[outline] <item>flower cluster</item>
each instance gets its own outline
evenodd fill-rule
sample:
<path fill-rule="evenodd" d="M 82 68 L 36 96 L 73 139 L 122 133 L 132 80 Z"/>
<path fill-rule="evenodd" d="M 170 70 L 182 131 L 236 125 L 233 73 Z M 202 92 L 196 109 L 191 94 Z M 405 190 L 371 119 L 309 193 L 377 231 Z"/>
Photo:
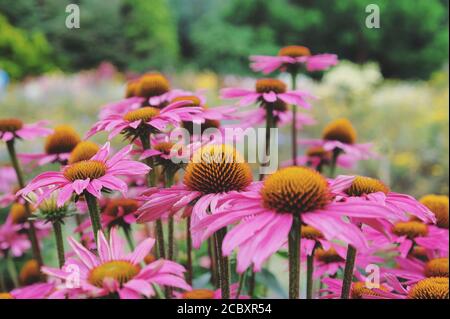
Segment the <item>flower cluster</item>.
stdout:
<path fill-rule="evenodd" d="M 314 107 L 315 96 L 297 85 L 297 78 L 302 73 L 325 71 L 339 62 L 335 54 L 314 54 L 304 46 L 289 46 L 280 49 L 277 56 L 251 56 L 251 69 L 266 74 L 285 73 L 292 79 L 290 86 L 277 77 L 255 79 L 253 88 L 222 88 L 219 96 L 233 104 L 212 107 L 207 103 L 206 94 L 173 88 L 168 78 L 157 72 L 146 73 L 127 82 L 123 99 L 106 105 L 99 112 L 98 120 L 84 135 L 67 125 L 47 127 L 47 123 L 25 124 L 19 119 L 0 119 L 0 138 L 6 145 L 11 163 L 0 167 L 0 204 L 8 213 L 0 227 L 0 259 L 8 264 L 8 279 L 0 287 L 0 299 L 40 298 L 201 299 L 229 299 L 267 297 L 265 284 L 254 279 L 257 272 L 271 272 L 270 260 L 276 255 L 290 282 L 284 297 L 292 298 L 343 298 L 448 299 L 449 205 L 447 196 L 428 194 L 419 199 L 392 189 L 378 177 L 345 173 L 361 161 L 379 159 L 375 144 L 362 141 L 351 121 L 346 118 L 337 118 L 324 125 L 320 138 L 298 138 L 304 125 L 314 125 L 321 122 L 306 112 Z M 243 131 L 263 123 L 266 127 L 264 138 L 255 145 L 273 153 L 273 128 L 291 127 L 291 158 L 271 172 L 254 173 L 260 161 L 251 162 L 243 152 L 233 143 L 245 137 L 238 136 L 230 141 L 209 139 L 210 130 L 219 135 L 230 129 L 239 128 Z M 44 137 L 41 153 L 16 153 L 16 142 Z M 109 132 L 102 146 L 88 139 L 102 132 Z M 58 265 L 40 252 L 55 247 Z M 28 257 L 18 276 L 15 270 L 15 258 Z M 113 148 L 115 136 L 122 136 L 122 147 Z M 49 248 L 42 239 L 51 235 L 55 244 Z M 379 275 L 374 283 L 369 269 L 376 269 Z M 206 271 L 209 276 L 193 281 Z"/>

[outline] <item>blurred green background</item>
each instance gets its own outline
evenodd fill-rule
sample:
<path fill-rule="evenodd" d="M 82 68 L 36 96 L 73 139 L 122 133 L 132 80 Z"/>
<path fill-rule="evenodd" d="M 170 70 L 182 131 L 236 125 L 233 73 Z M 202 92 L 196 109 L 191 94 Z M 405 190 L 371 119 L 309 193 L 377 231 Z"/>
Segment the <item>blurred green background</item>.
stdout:
<path fill-rule="evenodd" d="M 66 123 L 76 126 L 82 134 L 93 124 L 100 106 L 123 97 L 125 81 L 134 74 L 156 69 L 168 75 L 174 86 L 194 90 L 202 88 L 208 89 L 209 105 L 225 104 L 218 99 L 218 89 L 227 86 L 251 87 L 253 78 L 260 75 L 251 73 L 247 57 L 252 54 L 275 54 L 282 45 L 299 44 L 310 47 L 313 53 L 336 53 L 343 62 L 324 74 L 319 73 L 301 77 L 299 85 L 317 95 L 312 113 L 319 123 L 313 127 L 306 127 L 301 136 L 318 137 L 325 123 L 337 117 L 349 117 L 357 128 L 360 142 L 374 141 L 382 159 L 363 162 L 354 172 L 378 176 L 387 181 L 393 189 L 418 196 L 431 192 L 448 194 L 448 0 L 351 0 L 339 1 L 317 0 L 80 0 L 0 0 L 0 68 L 9 74 L 11 82 L 5 91 L 0 90 L 0 117 L 19 116 L 26 120 L 49 119 L 53 124 Z M 67 29 L 64 24 L 67 16 L 65 9 L 68 3 L 80 4 L 80 29 Z M 376 4 L 380 7 L 381 29 L 369 29 L 365 27 L 367 4 Z M 290 154 L 289 129 L 282 127 L 280 142 L 282 160 Z M 42 145 L 22 142 L 18 147 L 23 151 L 41 151 Z M 1 150 L 0 162 L 6 161 L 6 153 Z M 99 136 L 98 141 L 103 143 L 105 136 Z"/>

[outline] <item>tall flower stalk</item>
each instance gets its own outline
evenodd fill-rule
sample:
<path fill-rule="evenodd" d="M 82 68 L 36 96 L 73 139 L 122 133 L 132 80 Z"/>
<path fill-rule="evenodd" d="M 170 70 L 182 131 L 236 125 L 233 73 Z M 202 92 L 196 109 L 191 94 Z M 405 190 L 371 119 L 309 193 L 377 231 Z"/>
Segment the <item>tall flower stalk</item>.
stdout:
<path fill-rule="evenodd" d="M 297 139 L 297 119 L 296 121 L 297 113 L 297 105 L 293 104 L 292 107 L 292 125 L 291 129 L 292 129 L 291 133 L 292 137 L 291 136 L 292 144 L 292 162 L 294 166 L 297 165 L 297 144 L 298 146 Z M 297 82 L 297 73 L 295 72 L 291 72 L 291 80 L 292 90 L 296 90 Z"/>
<path fill-rule="evenodd" d="M 300 255 L 301 233 L 301 220 L 299 215 L 293 215 L 293 222 L 288 237 L 289 268 L 289 299 L 298 299 L 300 294 Z"/>
<path fill-rule="evenodd" d="M 341 299 L 349 299 L 351 288 L 352 281 L 356 256 L 356 248 L 351 245 L 348 245 L 344 273 L 342 288 L 341 295 Z"/>
<path fill-rule="evenodd" d="M 14 143 L 14 139 L 13 139 L 6 142 L 8 151 L 12 165 L 15 171 L 17 178 L 18 183 L 20 188 L 24 188 L 25 186 L 24 179 L 22 173 L 21 167 L 16 154 Z M 37 261 L 39 265 L 42 265 L 43 263 L 42 257 L 38 240 L 35 227 L 33 221 L 29 221 L 30 226 L 28 232 L 32 248 L 33 256 Z M 27 216 L 31 216 L 31 209 L 28 203 L 24 204 Z"/>

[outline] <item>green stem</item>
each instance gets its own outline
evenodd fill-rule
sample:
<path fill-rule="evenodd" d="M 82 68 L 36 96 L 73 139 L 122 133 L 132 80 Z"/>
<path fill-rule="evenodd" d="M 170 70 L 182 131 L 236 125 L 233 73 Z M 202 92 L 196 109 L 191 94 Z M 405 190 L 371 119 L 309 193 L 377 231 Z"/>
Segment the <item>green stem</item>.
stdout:
<path fill-rule="evenodd" d="M 19 162 L 16 153 L 14 145 L 14 140 L 6 141 L 8 151 L 10 158 L 12 164 L 15 171 L 18 183 L 20 188 L 23 189 L 25 186 L 24 180 Z M 34 260 L 35 258 L 41 267 L 43 264 L 42 255 L 40 249 L 39 242 L 36 234 L 36 230 L 33 221 L 28 220 L 30 226 L 28 231 L 28 235 L 31 243 Z M 28 201 L 24 204 L 27 216 L 31 216 L 31 211 Z"/>
<path fill-rule="evenodd" d="M 310 256 L 309 254 L 307 257 L 307 282 L 306 295 L 306 299 L 312 299 L 313 295 L 312 293 L 313 291 L 313 282 L 314 264 L 314 260 L 315 248 L 313 248 L 313 249 Z"/>
<path fill-rule="evenodd" d="M 336 148 L 333 152 L 331 161 L 330 166 L 330 178 L 334 178 L 337 164 L 337 159 L 340 154 L 341 154 L 341 150 L 337 149 Z"/>
<path fill-rule="evenodd" d="M 88 208 L 91 221 L 92 227 L 94 233 L 95 241 L 97 244 L 97 239 L 98 231 L 99 231 L 103 230 L 101 228 L 100 215 L 97 200 L 93 195 L 86 191 L 85 190 L 84 195 Z"/>
<path fill-rule="evenodd" d="M 215 235 L 211 236 L 213 237 L 208 238 L 207 246 L 208 250 L 208 254 L 210 261 L 211 282 L 212 285 L 217 288 L 220 288 L 220 283 L 218 280 L 218 271 L 217 260 L 215 250 Z"/>
<path fill-rule="evenodd" d="M 300 245 L 301 229 L 301 225 L 300 216 L 297 214 L 293 216 L 293 221 L 289 235 L 288 243 L 289 259 L 289 299 L 299 299 L 300 283 Z"/>
<path fill-rule="evenodd" d="M 152 157 L 145 158 L 145 162 L 151 169 L 147 177 L 147 183 L 149 187 L 157 186 L 156 185 L 156 171 L 154 167 L 154 161 Z M 143 135 L 140 137 L 143 147 L 144 150 L 147 150 L 151 148 L 150 141 L 150 139 L 148 135 Z"/>
<path fill-rule="evenodd" d="M 254 299 L 255 297 L 256 278 L 256 273 L 253 268 L 250 271 L 250 276 L 248 285 L 249 287 L 248 293 L 251 299 Z"/>
<path fill-rule="evenodd" d="M 65 262 L 65 254 L 63 238 L 62 230 L 62 226 L 60 222 L 57 221 L 53 223 L 53 228 L 55 237 L 57 252 L 59 267 L 62 268 Z"/>
<path fill-rule="evenodd" d="M 193 274 L 192 253 L 192 243 L 190 227 L 191 218 L 187 216 L 186 221 L 186 241 L 187 261 L 187 283 L 192 286 Z"/>
<path fill-rule="evenodd" d="M 127 226 L 122 227 L 123 230 L 130 250 L 133 251 L 134 251 L 135 247 L 131 233 L 131 226 L 129 225 Z"/>
<path fill-rule="evenodd" d="M 8 253 L 6 257 L 6 265 L 10 278 L 12 281 L 15 288 L 19 286 L 18 280 L 18 276 L 16 268 L 14 262 L 13 257 Z"/>
<path fill-rule="evenodd" d="M 169 215 L 168 226 L 168 259 L 170 260 L 174 260 L 175 243 L 174 238 L 174 218 L 172 214 L 170 217 Z M 165 175 L 165 188 L 169 188 L 173 185 L 174 181 L 174 175 L 175 175 L 172 171 L 168 170 L 166 170 Z"/>
<path fill-rule="evenodd" d="M 265 105 L 266 111 L 266 121 L 265 142 L 265 162 L 269 158 L 268 153 L 269 155 L 271 136 L 271 128 L 275 127 L 275 123 L 273 113 L 273 106 L 271 103 L 267 103 L 269 104 Z M 259 180 L 263 180 L 264 176 L 264 174 L 260 173 Z"/>
<path fill-rule="evenodd" d="M 159 257 L 165 259 L 165 251 L 164 234 L 162 221 L 159 219 L 155 221 L 156 237 L 158 245 Z"/>
<path fill-rule="evenodd" d="M 356 256 L 356 248 L 350 245 L 348 245 L 346 260 L 344 271 L 344 275 L 341 294 L 341 299 L 349 299 L 352 281 L 355 262 Z"/>
<path fill-rule="evenodd" d="M 296 105 L 292 105 L 292 116 L 293 114 L 292 123 L 292 133 L 291 131 L 292 139 L 292 162 L 295 167 L 297 164 L 297 147 L 298 149 L 297 140 L 297 125 L 296 121 L 297 107 Z M 292 72 L 291 75 L 292 90 L 296 90 L 297 84 L 296 85 L 297 74 L 296 72 Z"/>
<path fill-rule="evenodd" d="M 228 257 L 222 255 L 222 249 L 223 241 L 227 231 L 226 228 L 222 228 L 217 232 L 216 243 L 216 248 L 218 259 L 220 265 L 219 270 L 221 287 L 222 299 L 230 299 L 230 268 L 229 261 Z"/>
<path fill-rule="evenodd" d="M 245 271 L 240 275 L 239 280 L 238 288 L 235 299 L 239 299 L 240 296 L 244 285 L 247 271 Z"/>

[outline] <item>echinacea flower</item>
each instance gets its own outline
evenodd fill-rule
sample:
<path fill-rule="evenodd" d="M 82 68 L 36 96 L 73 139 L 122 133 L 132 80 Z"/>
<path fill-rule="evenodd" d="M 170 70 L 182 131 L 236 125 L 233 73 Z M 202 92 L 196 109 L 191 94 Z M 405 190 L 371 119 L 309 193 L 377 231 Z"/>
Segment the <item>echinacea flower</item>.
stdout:
<path fill-rule="evenodd" d="M 449 277 L 432 277 L 423 279 L 412 285 L 410 285 L 400 282 L 395 276 L 386 274 L 386 281 L 392 289 L 391 291 L 375 288 L 373 290 L 376 294 L 366 295 L 366 299 L 438 299 L 449 299 Z"/>
<path fill-rule="evenodd" d="M 380 297 L 384 294 L 380 294 L 379 291 L 388 292 L 393 289 L 382 283 L 379 288 L 374 288 L 367 285 L 365 281 L 359 280 L 351 284 L 349 299 L 367 299 L 369 296 Z M 319 292 L 326 294 L 320 297 L 323 299 L 340 299 L 341 295 L 343 279 L 329 278 L 323 278 L 322 283 L 327 286 Z"/>
<path fill-rule="evenodd" d="M 0 227 L 0 252 L 4 254 L 6 252 L 10 253 L 13 257 L 19 257 L 23 255 L 25 251 L 29 250 L 31 248 L 31 244 L 26 234 L 20 231 L 23 229 L 22 225 L 14 223 L 11 215 L 8 215 L 6 220 Z"/>
<path fill-rule="evenodd" d="M 419 220 L 409 220 L 407 221 L 397 221 L 392 224 L 387 222 L 381 222 L 380 220 L 377 230 L 370 228 L 365 228 L 364 232 L 369 240 L 378 244 L 387 247 L 390 245 L 396 245 L 396 249 L 402 258 L 408 256 L 413 248 L 418 246 L 423 248 L 430 252 L 439 252 L 443 254 L 448 254 L 449 248 L 449 243 L 448 232 L 432 225 L 429 225 Z M 378 230 L 383 229 L 382 233 Z"/>
<path fill-rule="evenodd" d="M 414 216 L 424 222 L 428 222 L 435 223 L 436 219 L 433 213 L 426 207 L 411 196 L 404 194 L 393 192 L 381 181 L 377 179 L 363 176 L 347 176 L 341 175 L 336 178 L 336 182 L 340 185 L 338 189 L 340 200 L 347 202 L 364 201 L 384 206 L 396 214 L 396 218 L 390 220 L 390 222 L 399 221 L 408 221 L 410 215 Z M 381 229 L 385 227 L 359 219 L 361 221 L 376 229 Z"/>
<path fill-rule="evenodd" d="M 189 103 L 185 101 L 179 101 L 170 104 L 160 109 L 152 106 L 146 106 L 131 110 L 124 114 L 112 114 L 97 122 L 89 131 L 85 136 L 88 138 L 102 131 L 106 131 L 110 132 L 108 138 L 111 139 L 119 133 L 123 133 L 127 137 L 136 137 L 166 130 L 170 125 L 175 126 L 180 126 L 182 121 L 202 120 L 200 115 L 202 111 L 200 107 L 188 107 L 184 106 Z"/>
<path fill-rule="evenodd" d="M 205 229 L 202 239 L 206 238 L 217 230 L 232 224 L 239 222 L 225 237 L 222 249 L 224 255 L 229 255 L 235 248 L 239 247 L 237 260 L 238 272 L 242 272 L 253 263 L 255 271 L 260 270 L 263 262 L 286 243 L 293 223 L 294 215 L 298 215 L 303 224 L 311 226 L 320 231 L 327 240 L 340 240 L 363 249 L 367 249 L 367 243 L 359 228 L 351 223 L 344 221 L 342 217 L 365 217 L 369 219 L 388 218 L 396 215 L 381 205 L 372 205 L 362 202 L 335 202 L 333 198 L 339 183 L 328 183 L 326 179 L 316 171 L 305 167 L 290 167 L 282 169 L 271 175 L 263 182 L 254 183 L 251 190 L 239 193 L 233 192 L 223 198 L 222 202 L 213 214 L 205 217 L 200 223 L 193 227 L 193 231 Z"/>
<path fill-rule="evenodd" d="M 422 261 L 415 258 L 407 258 L 397 257 L 395 260 L 397 267 L 390 269 L 386 269 L 385 271 L 390 273 L 401 279 L 407 284 L 412 284 L 416 283 L 421 280 L 427 278 L 436 277 L 440 277 L 449 278 L 449 260 L 448 256 L 446 257 L 441 257 L 433 258 L 427 261 Z"/>
<path fill-rule="evenodd" d="M 101 213 L 101 221 L 103 225 L 109 229 L 110 228 L 118 226 L 125 227 L 129 227 L 129 225 L 135 223 L 137 218 L 137 210 L 141 204 L 136 199 L 128 198 L 113 198 L 108 200 L 106 204 Z"/>
<path fill-rule="evenodd" d="M 201 289 L 193 289 L 182 293 L 178 292 L 174 292 L 175 298 L 180 299 L 222 299 L 222 294 L 221 289 L 213 290 L 199 288 Z M 236 299 L 237 297 L 240 299 L 249 299 L 249 297 L 244 295 L 237 296 L 239 288 L 239 286 L 236 282 L 235 284 L 230 285 L 230 291 L 231 299 Z"/>
<path fill-rule="evenodd" d="M 19 281 L 22 286 L 25 286 L 37 283 L 43 281 L 44 277 L 40 270 L 40 266 L 37 260 L 33 259 L 31 259 L 25 262 L 20 270 L 19 277 Z"/>
<path fill-rule="evenodd" d="M 449 197 L 445 195 L 438 195 L 431 194 L 424 196 L 420 199 L 420 203 L 424 205 L 435 215 L 436 219 L 436 226 L 442 229 L 449 229 Z"/>
<path fill-rule="evenodd" d="M 5 166 L 0 166 L 0 194 L 5 193 L 9 193 L 12 187 L 12 186 L 16 185 L 17 181 L 17 179 L 15 171 L 13 167 L 9 165 L 3 165 Z"/>
<path fill-rule="evenodd" d="M 321 147 L 326 151 L 332 151 L 333 155 L 337 157 L 343 153 L 353 157 L 357 160 L 368 159 L 376 157 L 376 153 L 372 152 L 373 145 L 369 143 L 360 144 L 356 143 L 357 139 L 357 133 L 350 121 L 344 118 L 343 118 L 330 122 L 324 129 L 322 135 L 322 139 L 300 139 L 299 144 L 315 147 Z"/>
<path fill-rule="evenodd" d="M 337 245 L 331 245 L 328 249 L 318 248 L 316 249 L 315 254 L 314 269 L 313 278 L 319 278 L 323 276 L 332 276 L 336 275 L 339 270 L 343 271 L 345 267 L 347 248 Z M 381 257 L 374 255 L 372 251 L 365 250 L 362 254 L 361 252 L 357 253 L 355 264 L 356 267 L 360 267 L 364 269 L 368 264 L 380 264 L 384 261 Z M 355 275 L 360 277 L 358 272 L 356 272 Z"/>
<path fill-rule="evenodd" d="M 93 142 L 89 141 L 80 141 L 71 152 L 69 156 L 68 161 L 69 164 L 73 164 L 77 162 L 88 160 L 92 158 L 100 149 L 100 146 Z"/>
<path fill-rule="evenodd" d="M 312 107 L 306 99 L 314 97 L 308 93 L 298 90 L 288 91 L 285 83 L 277 79 L 267 78 L 269 79 L 260 79 L 256 81 L 255 88 L 254 90 L 243 89 L 239 88 L 227 88 L 221 90 L 221 98 L 230 99 L 239 99 L 238 106 L 246 106 L 257 102 L 263 105 L 269 104 L 275 110 L 286 107 L 286 104 L 291 104 L 308 109 Z"/>
<path fill-rule="evenodd" d="M 248 164 L 244 161 L 242 156 L 231 146 L 227 145 L 221 145 L 211 144 L 202 147 L 196 151 L 186 168 L 186 172 L 183 181 L 182 185 L 176 185 L 166 189 L 160 189 L 152 188 L 146 191 L 143 195 L 145 202 L 138 210 L 140 214 L 138 218 L 138 222 L 146 222 L 168 217 L 184 208 L 189 204 L 193 205 L 191 217 L 191 225 L 195 225 L 201 220 L 208 215 L 207 210 L 214 211 L 215 203 L 230 192 L 239 192 L 245 190 L 252 182 L 252 173 Z M 201 243 L 202 231 L 192 232 L 193 243 L 194 247 L 199 247 Z"/>
<path fill-rule="evenodd" d="M 54 288 L 54 284 L 50 283 L 37 283 L 28 286 L 17 288 L 9 292 L 0 292 L 0 299 L 45 299 L 50 295 Z"/>
<path fill-rule="evenodd" d="M 336 54 L 322 54 L 312 55 L 309 49 L 303 46 L 293 45 L 284 47 L 279 50 L 278 56 L 250 56 L 251 63 L 251 67 L 254 71 L 261 72 L 268 74 L 277 70 L 292 72 L 298 72 L 301 66 L 305 66 L 308 72 L 325 70 L 332 66 L 336 65 L 338 61 Z"/>
<path fill-rule="evenodd" d="M 144 266 L 140 265 L 153 247 L 155 240 L 149 237 L 139 244 L 133 252 L 127 255 L 124 250 L 124 243 L 117 233 L 117 228 L 111 229 L 109 243 L 103 233 L 99 230 L 97 243 L 98 257 L 92 253 L 71 237 L 67 240 L 78 258 L 72 258 L 68 260 L 62 269 L 42 267 L 42 271 L 49 276 L 58 278 L 64 281 L 71 280 L 72 273 L 68 270 L 78 266 L 80 277 L 77 289 L 91 297 L 112 296 L 117 294 L 122 299 L 139 299 L 145 297 L 149 298 L 155 295 L 155 291 L 152 285 L 158 285 L 179 288 L 185 290 L 191 289 L 183 279 L 184 267 L 172 261 L 158 260 Z M 62 288 L 64 293 L 72 288 Z"/>
<path fill-rule="evenodd" d="M 6 142 L 14 140 L 15 138 L 27 140 L 31 140 L 38 137 L 43 137 L 48 135 L 52 133 L 51 129 L 44 127 L 47 123 L 46 121 L 42 121 L 32 124 L 24 124 L 20 119 L 14 118 L 0 118 L 0 140 Z"/>
<path fill-rule="evenodd" d="M 26 187 L 19 191 L 19 195 L 25 195 L 40 188 L 49 187 L 46 192 L 40 194 L 37 203 L 39 205 L 41 201 L 49 197 L 55 190 L 60 190 L 56 205 L 61 206 L 71 197 L 73 193 L 80 195 L 85 191 L 97 198 L 101 198 L 101 191 L 105 189 L 118 191 L 125 194 L 128 188 L 125 182 L 116 176 L 137 175 L 142 175 L 147 174 L 150 169 L 148 166 L 142 163 L 127 159 L 127 155 L 132 149 L 131 145 L 125 147 L 109 159 L 110 151 L 110 144 L 106 143 L 91 159 L 78 162 L 64 167 L 59 172 L 44 172 L 33 179 Z"/>
<path fill-rule="evenodd" d="M 296 163 L 301 166 L 307 166 L 315 169 L 322 172 L 324 166 L 331 165 L 333 156 L 332 151 L 327 151 L 321 146 L 307 148 L 305 155 L 301 155 L 296 158 Z M 336 166 L 348 169 L 353 167 L 357 160 L 353 157 L 346 154 L 340 154 L 336 160 Z M 281 167 L 293 166 L 293 159 L 282 162 Z"/>
<path fill-rule="evenodd" d="M 19 154 L 19 158 L 26 163 L 33 161 L 37 161 L 37 165 L 41 166 L 49 163 L 58 162 L 62 164 L 66 164 L 72 151 L 77 145 L 81 140 L 78 134 L 71 126 L 65 125 L 60 125 L 55 127 L 53 133 L 46 137 L 45 146 L 44 148 L 45 152 L 40 154 Z"/>

